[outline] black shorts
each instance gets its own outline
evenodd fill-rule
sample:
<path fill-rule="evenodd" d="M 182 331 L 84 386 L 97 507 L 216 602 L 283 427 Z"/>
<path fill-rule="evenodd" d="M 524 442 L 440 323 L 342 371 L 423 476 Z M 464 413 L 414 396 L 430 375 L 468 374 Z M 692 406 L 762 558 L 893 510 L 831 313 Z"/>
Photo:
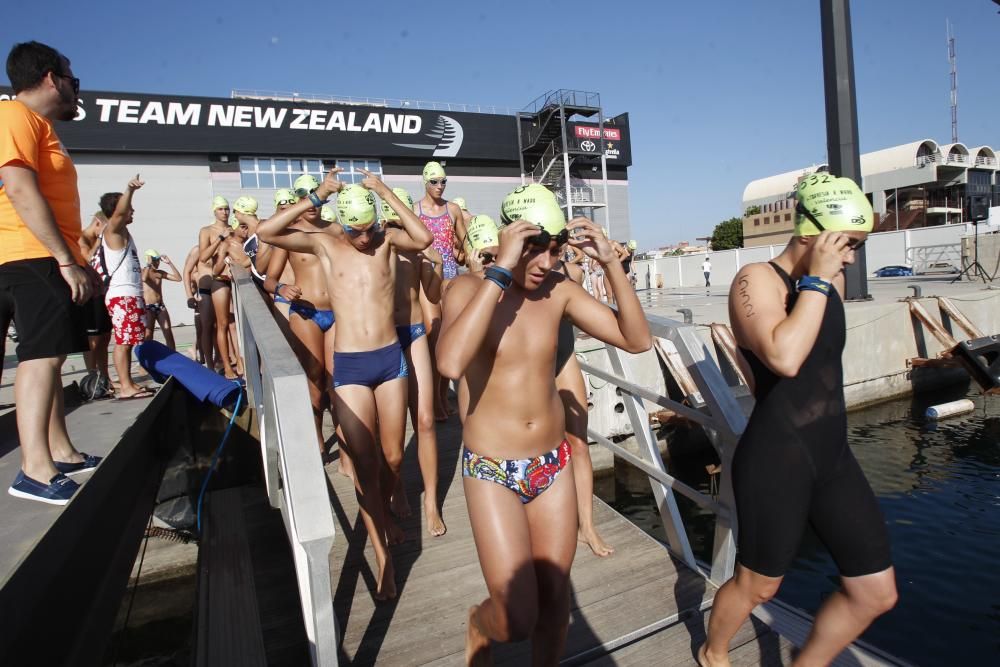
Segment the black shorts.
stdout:
<path fill-rule="evenodd" d="M 52 257 L 13 261 L 0 265 L 0 291 L 7 293 L 4 302 L 13 305 L 15 322 L 18 330 L 19 342 L 16 353 L 19 361 L 56 357 L 88 350 L 84 307 L 72 304 L 70 288 L 60 274 L 57 263 Z"/>
<path fill-rule="evenodd" d="M 111 319 L 104 301 L 104 295 L 95 295 L 86 303 L 82 307 L 84 314 L 84 325 L 88 336 L 95 336 L 110 333 L 112 330 L 112 324 Z"/>

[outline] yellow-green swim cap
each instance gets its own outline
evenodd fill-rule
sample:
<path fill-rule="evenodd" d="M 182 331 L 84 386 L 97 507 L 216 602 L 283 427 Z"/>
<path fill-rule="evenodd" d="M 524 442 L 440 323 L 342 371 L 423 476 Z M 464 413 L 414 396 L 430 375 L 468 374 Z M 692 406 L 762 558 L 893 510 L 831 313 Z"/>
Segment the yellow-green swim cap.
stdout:
<path fill-rule="evenodd" d="M 530 184 L 517 188 L 505 197 L 501 205 L 501 224 L 506 226 L 518 220 L 523 219 L 540 226 L 551 235 L 556 235 L 564 229 L 566 225 L 565 216 L 554 195 L 549 189 L 540 184 Z"/>
<path fill-rule="evenodd" d="M 467 228 L 466 245 L 468 251 L 478 251 L 490 247 L 499 246 L 499 231 L 495 222 L 490 216 L 481 214 L 473 217 L 470 221 Z"/>
<path fill-rule="evenodd" d="M 425 164 L 422 174 L 424 183 L 426 183 L 430 180 L 435 179 L 447 178 L 444 168 L 439 162 L 432 161 Z"/>
<path fill-rule="evenodd" d="M 374 194 L 360 185 L 349 185 L 341 190 L 338 195 L 336 205 L 338 216 L 341 224 L 355 228 L 364 228 L 374 223 L 376 219 L 375 198 Z"/>
<path fill-rule="evenodd" d="M 874 225 L 874 216 L 872 206 L 865 195 L 854 181 L 848 178 L 835 176 L 828 173 L 818 172 L 802 178 L 796 187 L 796 197 L 798 201 L 794 236 L 807 236 L 818 235 L 823 231 L 848 231 L 871 232 Z M 821 224 L 822 230 L 815 225 L 803 211 L 808 212 Z"/>
<path fill-rule="evenodd" d="M 396 221 L 401 219 L 398 215 L 385 200 L 381 200 L 381 211 L 383 220 Z M 412 210 L 414 201 L 406 189 L 397 187 L 392 189 L 392 192 L 406 205 Z"/>

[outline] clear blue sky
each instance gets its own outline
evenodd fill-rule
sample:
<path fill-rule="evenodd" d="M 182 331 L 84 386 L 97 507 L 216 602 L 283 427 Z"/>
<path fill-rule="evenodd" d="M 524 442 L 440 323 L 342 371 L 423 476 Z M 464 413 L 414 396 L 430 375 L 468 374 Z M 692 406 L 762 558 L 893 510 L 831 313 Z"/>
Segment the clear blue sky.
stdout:
<path fill-rule="evenodd" d="M 6 11 L 0 26 L 0 46 L 5 54 L 12 43 L 34 38 L 54 45 L 69 56 L 86 89 L 224 96 L 234 87 L 476 103 L 520 107 L 551 88 L 573 88 L 600 92 L 608 115 L 629 111 L 632 123 L 631 213 L 634 236 L 643 249 L 708 235 L 718 221 L 740 213 L 741 194 L 747 181 L 826 160 L 818 0 L 682 2 L 449 2 L 266 3 L 237 1 L 151 3 L 121 2 L 82 3 L 60 0 L 45 5 L 44 17 L 33 11 Z M 946 17 L 954 24 L 959 68 L 959 135 L 967 145 L 1000 147 L 1000 73 L 997 54 L 1000 24 L 997 5 L 987 0 L 856 0 L 852 3 L 861 149 L 867 151 L 925 138 L 950 142 L 949 79 L 945 33 Z"/>

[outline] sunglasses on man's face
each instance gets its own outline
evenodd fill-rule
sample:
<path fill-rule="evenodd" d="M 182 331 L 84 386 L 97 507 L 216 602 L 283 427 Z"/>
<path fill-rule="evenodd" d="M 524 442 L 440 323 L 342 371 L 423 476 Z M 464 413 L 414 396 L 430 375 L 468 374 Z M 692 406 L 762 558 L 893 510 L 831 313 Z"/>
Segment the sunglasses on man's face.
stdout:
<path fill-rule="evenodd" d="M 58 72 L 52 71 L 52 74 L 57 77 L 70 80 L 71 84 L 73 90 L 75 95 L 78 95 L 80 90 L 80 79 L 69 75 Z"/>
<path fill-rule="evenodd" d="M 809 221 L 813 223 L 816 228 L 821 232 L 827 231 L 825 228 L 817 219 L 802 203 L 798 203 L 796 207 L 797 213 L 804 215 Z M 847 247 L 851 250 L 856 251 L 862 248 L 868 239 L 861 240 L 850 238 L 848 240 Z"/>
<path fill-rule="evenodd" d="M 431 179 L 427 181 L 429 185 L 436 186 L 439 184 L 443 186 L 447 185 L 447 178 L 443 178 L 441 179 Z"/>

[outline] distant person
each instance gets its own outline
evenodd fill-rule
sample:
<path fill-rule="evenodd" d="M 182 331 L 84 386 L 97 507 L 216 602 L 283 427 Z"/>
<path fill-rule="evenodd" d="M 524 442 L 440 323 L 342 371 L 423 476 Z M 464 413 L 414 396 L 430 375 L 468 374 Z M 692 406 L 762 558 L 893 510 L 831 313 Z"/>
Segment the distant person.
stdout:
<path fill-rule="evenodd" d="M 146 310 L 143 295 L 142 270 L 135 242 L 127 228 L 134 220 L 133 194 L 145 184 L 137 175 L 127 183 L 124 193 L 115 192 L 107 193 L 101 197 L 101 206 L 108 220 L 101 238 L 101 247 L 97 252 L 102 256 L 101 263 L 107 272 L 107 287 L 105 302 L 112 322 L 115 344 L 113 358 L 119 384 L 117 394 L 118 401 L 149 398 L 154 395 L 153 391 L 134 382 L 131 375 L 132 348 L 145 340 L 146 330 L 145 322 Z"/>
<path fill-rule="evenodd" d="M 872 206 L 853 180 L 815 173 L 801 180 L 797 189 L 798 206 L 793 236 L 781 254 L 770 262 L 748 264 L 738 272 L 730 288 L 729 315 L 736 340 L 751 370 L 756 404 L 734 454 L 732 476 L 738 522 L 738 550 L 735 574 L 717 592 L 709 620 L 707 640 L 696 656 L 702 666 L 729 665 L 729 643 L 756 606 L 773 598 L 796 555 L 808 523 L 831 554 L 840 574 L 842 588 L 828 596 L 816 615 L 813 628 L 795 659 L 795 665 L 828 665 L 877 618 L 895 605 L 897 595 L 887 530 L 878 502 L 848 445 L 842 359 L 846 337 L 843 268 L 855 262 L 855 252 L 873 228 Z"/>
<path fill-rule="evenodd" d="M 705 281 L 705 287 L 710 287 L 710 279 L 712 267 L 710 260 L 707 255 L 702 264 L 702 270 L 704 275 Z"/>
<path fill-rule="evenodd" d="M 176 349 L 169 312 L 163 302 L 162 291 L 163 280 L 182 282 L 182 276 L 167 255 L 160 255 L 154 248 L 145 252 L 147 263 L 142 272 L 143 295 L 145 302 L 146 328 L 145 340 L 153 340 L 155 325 L 159 325 L 167 346 L 172 350 Z M 169 272 L 160 268 L 161 263 L 169 267 Z"/>
<path fill-rule="evenodd" d="M 214 332 L 214 339 L 218 352 L 218 357 L 215 361 L 217 370 L 221 370 L 227 379 L 235 379 L 239 377 L 238 362 L 234 362 L 234 357 L 229 342 L 230 337 L 229 326 L 232 319 L 231 306 L 231 285 L 228 276 L 212 274 L 212 269 L 217 251 L 221 243 L 228 242 L 233 233 L 233 228 L 229 225 L 230 209 L 228 200 L 220 196 L 214 196 L 211 206 L 214 219 L 211 224 L 201 228 L 199 232 L 199 259 L 201 266 L 198 291 L 202 298 L 199 302 L 204 340 L 202 345 L 204 354 L 206 349 L 211 349 L 212 343 L 209 338 Z"/>
<path fill-rule="evenodd" d="M 200 264 L 199 259 L 199 245 L 194 245 L 188 252 L 182 271 L 182 282 L 187 299 L 187 307 L 193 311 L 193 318 L 195 329 L 195 339 L 192 349 L 192 358 L 200 364 L 204 364 L 211 367 L 212 349 L 208 350 L 206 358 L 202 345 L 202 320 L 200 316 L 199 302 L 201 296 L 198 290 L 198 275 Z M 204 362 L 207 357 L 208 363 Z"/>
<path fill-rule="evenodd" d="M 80 80 L 74 76 L 69 59 L 47 45 L 32 41 L 14 45 L 7 58 L 6 71 L 17 100 L 0 102 L 0 294 L 0 323 L 15 315 L 20 342 L 16 351 L 18 363 L 14 387 L 21 466 L 8 493 L 16 497 L 59 505 L 66 504 L 80 486 L 66 476 L 95 469 L 101 458 L 77 452 L 66 429 L 61 370 L 67 354 L 88 350 L 82 306 L 92 297 L 92 282 L 78 243 L 82 231 L 76 169 L 54 130 L 53 121 L 71 121 L 76 115 Z"/>
<path fill-rule="evenodd" d="M 109 375 L 108 353 L 110 345 L 112 325 L 104 300 L 106 285 L 99 270 L 97 252 L 101 246 L 101 237 L 108 221 L 103 211 L 99 210 L 92 216 L 91 222 L 82 232 L 78 245 L 89 264 L 85 267 L 91 272 L 95 296 L 91 299 L 89 307 L 85 307 L 89 351 L 83 355 L 87 373 L 79 382 L 82 397 L 85 401 L 106 399 L 114 397 L 114 388 Z"/>
<path fill-rule="evenodd" d="M 415 211 L 434 237 L 433 246 L 442 257 L 442 268 L 446 290 L 448 282 L 457 276 L 457 264 L 455 256 L 456 231 L 460 221 L 463 225 L 465 219 L 461 209 L 456 203 L 445 200 L 444 195 L 448 180 L 444 169 L 440 162 L 432 161 L 425 164 L 422 175 L 426 195 L 417 202 Z M 433 362 L 435 358 L 441 319 L 441 304 L 432 302 L 422 290 L 421 302 Z M 435 411 L 437 421 L 445 422 L 453 413 L 448 400 L 448 382 L 438 374 L 437 363 L 433 363 L 435 381 Z"/>

